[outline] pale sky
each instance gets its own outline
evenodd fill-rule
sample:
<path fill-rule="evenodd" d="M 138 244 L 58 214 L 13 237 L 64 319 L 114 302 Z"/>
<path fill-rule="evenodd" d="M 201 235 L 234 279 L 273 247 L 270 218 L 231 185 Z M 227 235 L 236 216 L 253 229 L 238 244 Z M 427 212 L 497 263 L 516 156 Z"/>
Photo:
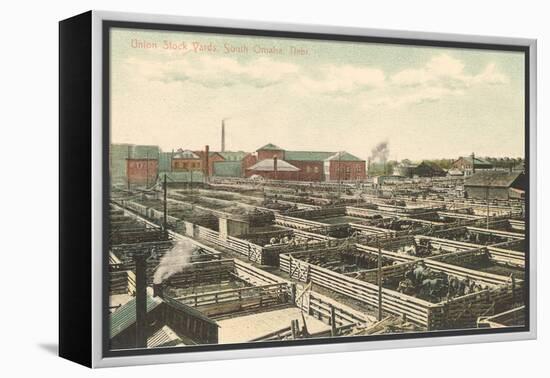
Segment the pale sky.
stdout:
<path fill-rule="evenodd" d="M 374 146 L 383 141 L 389 142 L 390 159 L 454 158 L 475 152 L 477 156 L 524 157 L 524 53 L 363 43 L 234 36 L 180 32 L 139 31 L 113 28 L 111 38 L 111 143 L 157 144 L 165 151 L 180 148 L 196 150 L 207 144 L 215 151 L 220 149 L 221 120 L 226 117 L 226 150 L 253 151 L 270 142 L 290 150 L 347 151 L 366 160 Z M 166 41 L 177 47 L 185 46 L 184 50 L 164 48 Z M 293 54 L 292 47 L 308 51 L 306 55 Z M 149 43 L 148 48 L 143 48 L 143 42 Z"/>

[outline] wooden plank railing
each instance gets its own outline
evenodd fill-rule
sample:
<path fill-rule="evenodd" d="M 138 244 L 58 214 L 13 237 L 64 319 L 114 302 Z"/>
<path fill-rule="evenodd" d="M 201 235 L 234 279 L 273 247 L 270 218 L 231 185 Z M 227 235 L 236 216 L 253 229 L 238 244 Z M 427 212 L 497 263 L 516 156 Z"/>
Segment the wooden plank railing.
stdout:
<path fill-rule="evenodd" d="M 294 259 L 291 254 L 280 254 L 280 269 L 286 272 L 293 278 L 305 282 L 310 281 L 321 286 L 354 299 L 374 308 L 378 308 L 378 286 L 367 282 L 352 278 L 336 272 L 310 264 L 304 262 L 298 259 Z M 389 289 L 384 288 L 382 291 L 383 305 L 383 310 L 387 312 L 401 316 L 405 314 L 409 320 L 414 322 L 419 325 L 429 328 L 429 317 L 430 309 L 436 305 L 423 300 L 405 295 Z M 309 273 L 306 278 L 299 273 L 307 269 Z"/>

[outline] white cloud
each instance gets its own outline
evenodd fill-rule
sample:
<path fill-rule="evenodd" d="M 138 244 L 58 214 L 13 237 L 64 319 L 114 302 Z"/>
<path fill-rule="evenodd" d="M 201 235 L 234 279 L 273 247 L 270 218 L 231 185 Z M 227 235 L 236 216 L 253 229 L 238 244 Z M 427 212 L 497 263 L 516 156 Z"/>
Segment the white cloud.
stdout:
<path fill-rule="evenodd" d="M 490 84 L 504 84 L 508 83 L 508 78 L 498 70 L 494 63 L 488 64 L 482 72 L 476 75 L 471 75 L 464 72 L 464 63 L 458 59 L 454 58 L 447 54 L 441 54 L 431 58 L 422 68 L 414 69 L 405 69 L 393 75 L 390 79 L 391 83 L 397 86 L 405 87 L 412 86 L 441 86 L 453 88 L 468 87 L 473 85 Z"/>
<path fill-rule="evenodd" d="M 234 58 L 207 55 L 201 56 L 179 56 L 169 60 L 160 61 L 129 58 L 126 62 L 126 68 L 137 76 L 148 80 L 169 83 L 187 82 L 207 88 L 216 88 L 244 86 L 262 88 L 278 85 L 282 88 L 297 95 L 311 96 L 328 95 L 336 101 L 343 99 L 349 102 L 351 93 L 363 107 L 382 106 L 393 108 L 406 105 L 440 101 L 443 97 L 464 95 L 468 89 L 476 86 L 506 84 L 509 80 L 494 63 L 489 64 L 480 72 L 476 74 L 466 73 L 464 62 L 447 54 L 440 54 L 434 56 L 421 67 L 401 70 L 388 78 L 383 70 L 372 67 L 347 64 L 326 64 L 310 70 L 293 63 L 275 60 L 265 57 L 257 58 L 242 62 Z"/>
<path fill-rule="evenodd" d="M 322 66 L 318 71 L 318 75 L 301 77 L 296 84 L 297 89 L 306 93 L 318 94 L 347 93 L 364 90 L 369 90 L 382 87 L 385 83 L 386 79 L 384 72 L 380 69 L 367 67 L 361 67 L 350 65 L 331 65 Z"/>
<path fill-rule="evenodd" d="M 202 56 L 191 60 L 187 57 L 166 61 L 148 61 L 133 59 L 128 59 L 126 63 L 127 69 L 132 70 L 140 76 L 149 80 L 171 83 L 176 82 L 190 82 L 212 88 L 240 85 L 249 85 L 259 87 L 274 85 L 284 81 L 286 76 L 295 75 L 299 69 L 295 64 L 284 62 L 279 62 L 263 57 L 242 63 L 233 58 L 223 57 Z"/>
<path fill-rule="evenodd" d="M 440 54 L 431 58 L 423 67 L 415 69 L 405 69 L 391 76 L 390 81 L 393 89 L 388 96 L 378 99 L 375 103 L 388 105 L 394 107 L 407 104 L 439 101 L 442 97 L 464 95 L 467 89 L 481 85 L 491 85 L 506 84 L 510 81 L 507 76 L 500 72 L 494 63 L 490 63 L 479 74 L 469 74 L 464 71 L 465 66 L 462 61 L 447 54 Z"/>

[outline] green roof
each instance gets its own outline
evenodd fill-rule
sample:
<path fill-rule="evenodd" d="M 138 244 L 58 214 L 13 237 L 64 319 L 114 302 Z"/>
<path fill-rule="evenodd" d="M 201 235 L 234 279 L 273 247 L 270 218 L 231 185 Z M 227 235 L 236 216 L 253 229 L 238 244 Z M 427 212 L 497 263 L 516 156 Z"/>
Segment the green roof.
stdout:
<path fill-rule="evenodd" d="M 285 160 L 290 161 L 323 161 L 330 157 L 335 152 L 330 152 L 308 151 L 285 151 Z"/>
<path fill-rule="evenodd" d="M 338 152 L 316 151 L 285 151 L 285 160 L 290 161 L 324 161 L 328 160 L 351 161 L 363 161 L 363 160 L 347 152 L 343 151 L 339 153 Z"/>
<path fill-rule="evenodd" d="M 226 161 L 233 161 L 242 160 L 246 155 L 247 157 L 248 153 L 243 151 L 227 151 L 225 152 L 218 152 L 218 154 L 222 156 Z"/>
<path fill-rule="evenodd" d="M 242 177 L 242 166 L 241 161 L 223 161 L 221 162 L 215 162 L 213 166 L 213 172 L 214 176 L 229 177 Z"/>
<path fill-rule="evenodd" d="M 257 151 L 264 150 L 274 150 L 278 151 L 282 150 L 281 148 L 271 143 L 269 143 L 265 145 L 257 150 Z"/>
<path fill-rule="evenodd" d="M 325 160 L 347 161 L 365 161 L 345 151 L 341 151 L 341 152 L 332 153 L 334 154 Z"/>
<path fill-rule="evenodd" d="M 110 314 L 110 337 L 112 338 L 131 326 L 136 322 L 136 299 L 134 298 L 119 308 L 114 312 Z M 155 297 L 147 296 L 147 312 L 150 312 L 162 303 L 160 299 Z"/>
<path fill-rule="evenodd" d="M 484 165 L 491 166 L 492 168 L 492 163 L 480 158 L 476 157 L 475 158 L 475 165 Z M 465 160 L 469 162 L 472 162 L 472 157 L 470 156 L 468 157 L 464 157 Z"/>

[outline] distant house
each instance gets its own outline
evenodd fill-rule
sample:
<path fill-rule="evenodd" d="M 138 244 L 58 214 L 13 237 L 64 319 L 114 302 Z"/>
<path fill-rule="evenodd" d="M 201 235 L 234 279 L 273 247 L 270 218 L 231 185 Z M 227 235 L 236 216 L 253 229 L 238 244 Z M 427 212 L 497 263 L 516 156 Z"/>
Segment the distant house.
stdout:
<path fill-rule="evenodd" d="M 180 148 L 172 155 L 171 162 L 171 169 L 173 172 L 192 171 L 202 171 L 202 160 L 200 156 L 194 152 L 189 150 L 184 150 Z"/>
<path fill-rule="evenodd" d="M 405 177 L 443 177 L 448 173 L 438 165 L 434 163 L 427 161 L 423 161 L 418 164 L 406 163 L 402 163 L 394 168 L 394 173 L 400 176 Z"/>
<path fill-rule="evenodd" d="M 457 169 L 463 172 L 465 176 L 471 176 L 475 171 L 482 170 L 490 170 L 494 168 L 493 164 L 485 160 L 475 157 L 469 156 L 471 157 L 461 157 L 452 163 L 451 169 Z"/>
<path fill-rule="evenodd" d="M 524 198 L 526 187 L 526 177 L 524 173 L 520 172 L 494 171 L 480 171 L 467 178 L 464 184 L 465 197 L 476 199 L 497 199 L 506 200 L 512 198 Z"/>
<path fill-rule="evenodd" d="M 427 161 L 423 161 L 418 165 L 414 168 L 413 172 L 415 176 L 424 177 L 442 177 L 448 173 L 438 165 L 434 163 Z"/>

